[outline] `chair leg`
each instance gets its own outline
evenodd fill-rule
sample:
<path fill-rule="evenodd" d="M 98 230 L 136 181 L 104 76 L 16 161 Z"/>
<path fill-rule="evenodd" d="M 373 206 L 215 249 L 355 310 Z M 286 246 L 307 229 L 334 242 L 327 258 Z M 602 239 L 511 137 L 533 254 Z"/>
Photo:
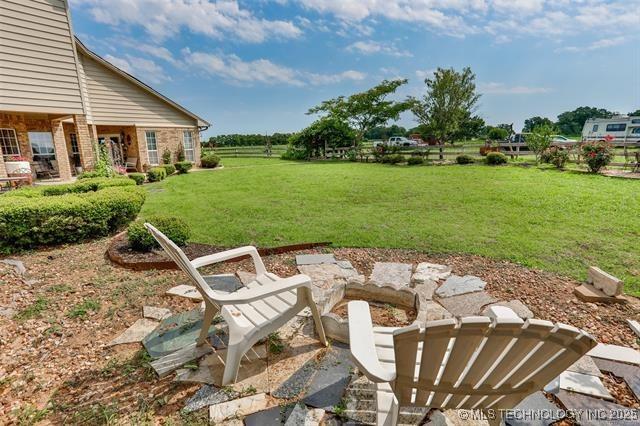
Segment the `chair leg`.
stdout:
<path fill-rule="evenodd" d="M 328 344 L 319 312 L 318 308 L 313 299 L 311 290 L 307 288 L 303 288 L 299 290 L 305 291 L 308 305 L 312 313 L 317 332 L 319 336 L 319 339 L 324 346 L 328 346 Z"/>
<path fill-rule="evenodd" d="M 210 303 L 206 303 L 204 316 L 201 330 L 199 336 L 197 340 L 197 346 L 204 344 L 208 336 L 208 331 L 215 316 L 218 310 Z"/>
<path fill-rule="evenodd" d="M 393 393 L 378 390 L 376 393 L 377 415 L 376 426 L 396 426 L 397 424 L 399 413 L 399 407 L 397 399 Z"/>
<path fill-rule="evenodd" d="M 225 361 L 225 365 L 222 382 L 222 386 L 230 385 L 236 382 L 237 377 L 242 357 L 246 353 L 248 349 L 241 343 L 232 344 L 230 343 L 228 347 Z"/>

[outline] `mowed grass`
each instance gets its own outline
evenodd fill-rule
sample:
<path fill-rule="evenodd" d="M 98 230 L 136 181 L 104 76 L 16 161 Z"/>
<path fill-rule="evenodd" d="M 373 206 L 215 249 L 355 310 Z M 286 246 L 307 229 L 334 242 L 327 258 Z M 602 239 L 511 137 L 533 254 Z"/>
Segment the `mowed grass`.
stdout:
<path fill-rule="evenodd" d="M 462 166 L 424 166 L 416 167 L 337 162 L 293 163 L 272 159 L 224 159 L 224 169 L 191 173 L 148 186 L 150 194 L 141 214 L 164 213 L 180 215 L 192 225 L 194 241 L 229 247 L 251 244 L 264 247 L 307 242 L 331 241 L 335 246 L 362 247 L 410 248 L 432 253 L 469 253 L 508 260 L 584 280 L 588 265 L 597 265 L 623 279 L 628 293 L 640 295 L 640 181 L 620 179 L 547 169 L 527 168 L 516 166 L 492 167 L 482 165 Z"/>

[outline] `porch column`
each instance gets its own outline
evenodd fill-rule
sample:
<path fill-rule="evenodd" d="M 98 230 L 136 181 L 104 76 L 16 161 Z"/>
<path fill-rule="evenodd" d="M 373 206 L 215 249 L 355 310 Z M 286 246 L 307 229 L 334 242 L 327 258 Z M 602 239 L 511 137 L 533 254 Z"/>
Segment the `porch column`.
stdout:
<path fill-rule="evenodd" d="M 76 129 L 77 141 L 81 159 L 81 163 L 84 170 L 93 170 L 96 163 L 96 152 L 94 152 L 94 146 L 97 141 L 97 138 L 92 137 L 92 133 L 86 120 L 86 116 L 82 115 L 74 115 L 73 118 Z"/>
<path fill-rule="evenodd" d="M 72 176 L 68 153 L 67 150 L 64 132 L 62 120 L 52 120 L 51 124 L 55 153 L 61 180 L 70 180 Z"/>
<path fill-rule="evenodd" d="M 145 172 L 144 167 L 145 165 L 149 166 L 148 152 L 147 149 L 146 134 L 145 130 L 135 127 L 135 129 L 138 145 L 139 162 L 141 171 Z"/>
<path fill-rule="evenodd" d="M 2 150 L 0 147 L 0 178 L 5 178 L 8 176 L 7 174 L 3 156 Z"/>

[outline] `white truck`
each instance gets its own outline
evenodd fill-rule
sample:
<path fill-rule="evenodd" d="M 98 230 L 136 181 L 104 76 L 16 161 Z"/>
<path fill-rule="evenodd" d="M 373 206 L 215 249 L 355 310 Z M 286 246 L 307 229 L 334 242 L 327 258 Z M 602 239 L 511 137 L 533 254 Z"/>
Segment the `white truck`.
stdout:
<path fill-rule="evenodd" d="M 613 143 L 637 144 L 640 143 L 640 117 L 636 116 L 618 116 L 611 118 L 600 118 L 588 119 L 585 123 L 582 132 L 582 141 L 609 141 Z"/>

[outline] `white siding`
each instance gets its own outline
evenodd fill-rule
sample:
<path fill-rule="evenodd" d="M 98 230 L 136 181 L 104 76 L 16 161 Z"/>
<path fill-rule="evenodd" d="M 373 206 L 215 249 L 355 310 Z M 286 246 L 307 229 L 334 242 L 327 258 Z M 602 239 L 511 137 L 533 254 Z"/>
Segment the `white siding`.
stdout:
<path fill-rule="evenodd" d="M 74 45 L 65 2 L 61 0 L 0 0 L 0 110 L 26 112 L 84 114 L 77 69 L 75 61 Z"/>
<path fill-rule="evenodd" d="M 196 120 L 170 105 L 92 58 L 79 51 L 80 60 L 85 77 L 88 96 L 87 104 L 94 124 L 99 125 L 134 125 L 148 127 L 189 127 L 198 125 Z"/>

